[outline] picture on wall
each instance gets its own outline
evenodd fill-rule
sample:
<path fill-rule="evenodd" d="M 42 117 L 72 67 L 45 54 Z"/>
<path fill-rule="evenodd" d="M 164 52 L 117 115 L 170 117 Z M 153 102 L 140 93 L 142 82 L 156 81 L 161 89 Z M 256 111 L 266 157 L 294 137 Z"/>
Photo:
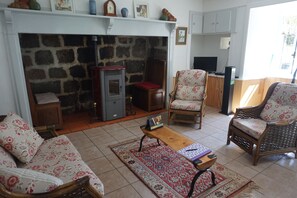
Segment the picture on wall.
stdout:
<path fill-rule="evenodd" d="M 70 13 L 74 12 L 74 0 L 51 0 L 51 8 L 53 12 L 59 12 Z"/>
<path fill-rule="evenodd" d="M 135 18 L 149 18 L 149 4 L 146 2 L 142 1 L 134 0 L 134 8 Z"/>
<path fill-rule="evenodd" d="M 187 27 L 178 27 L 176 30 L 176 45 L 186 45 L 187 35 Z"/>

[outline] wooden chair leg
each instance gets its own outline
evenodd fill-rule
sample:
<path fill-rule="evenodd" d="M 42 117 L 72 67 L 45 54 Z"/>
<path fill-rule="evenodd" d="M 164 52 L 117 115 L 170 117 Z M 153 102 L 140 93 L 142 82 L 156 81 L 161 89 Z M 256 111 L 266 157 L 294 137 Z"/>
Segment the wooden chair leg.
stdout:
<path fill-rule="evenodd" d="M 203 128 L 202 127 L 202 119 L 203 113 L 201 112 L 200 111 L 199 120 L 200 118 L 199 123 L 199 129 Z"/>
<path fill-rule="evenodd" d="M 253 158 L 253 165 L 256 166 L 258 162 L 259 158 L 259 156 L 255 155 Z"/>

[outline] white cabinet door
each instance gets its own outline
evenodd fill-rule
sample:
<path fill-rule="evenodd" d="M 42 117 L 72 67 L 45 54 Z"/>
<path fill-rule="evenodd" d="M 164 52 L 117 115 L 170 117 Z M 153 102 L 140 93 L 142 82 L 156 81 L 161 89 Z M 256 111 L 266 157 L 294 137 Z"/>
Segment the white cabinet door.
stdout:
<path fill-rule="evenodd" d="M 209 13 L 205 13 L 203 17 L 203 33 L 215 33 L 216 31 L 216 14 L 215 12 L 211 12 Z"/>
<path fill-rule="evenodd" d="M 220 33 L 231 32 L 231 10 L 223 10 L 225 11 L 220 11 L 216 13 L 216 28 L 215 28 L 217 33 Z"/>
<path fill-rule="evenodd" d="M 201 13 L 192 13 L 191 16 L 191 34 L 201 34 L 202 32 L 203 16 L 203 14 Z"/>
<path fill-rule="evenodd" d="M 211 12 L 205 13 L 203 17 L 203 33 L 226 33 L 231 32 L 231 23 L 232 11 L 230 10 L 221 10 L 223 11 Z"/>

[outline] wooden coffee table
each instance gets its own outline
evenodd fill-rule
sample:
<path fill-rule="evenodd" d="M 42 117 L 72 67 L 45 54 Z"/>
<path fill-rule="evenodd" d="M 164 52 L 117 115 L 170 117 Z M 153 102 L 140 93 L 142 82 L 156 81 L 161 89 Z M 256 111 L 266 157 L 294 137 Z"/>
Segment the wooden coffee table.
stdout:
<path fill-rule="evenodd" d="M 142 147 L 142 143 L 145 137 L 156 138 L 159 145 L 160 145 L 159 140 L 160 140 L 166 145 L 170 147 L 174 150 L 177 151 L 181 149 L 194 143 L 194 141 L 175 131 L 165 126 L 162 127 L 151 131 L 145 129 L 145 126 L 140 127 L 144 134 L 140 142 L 139 152 L 141 151 Z M 192 181 L 190 190 L 187 197 L 191 197 L 192 194 L 194 189 L 195 183 L 201 174 L 202 174 L 207 171 L 211 172 L 211 177 L 213 186 L 215 186 L 215 176 L 213 172 L 209 169 L 215 162 L 217 158 L 214 154 L 209 154 L 211 155 L 206 155 L 198 159 L 202 162 L 198 163 L 197 164 L 190 160 L 198 171 L 194 177 Z"/>

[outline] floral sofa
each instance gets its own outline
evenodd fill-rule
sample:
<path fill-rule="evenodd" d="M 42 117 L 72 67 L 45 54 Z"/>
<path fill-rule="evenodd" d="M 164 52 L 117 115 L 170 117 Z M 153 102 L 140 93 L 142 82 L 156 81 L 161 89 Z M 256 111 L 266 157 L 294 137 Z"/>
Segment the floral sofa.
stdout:
<path fill-rule="evenodd" d="M 68 138 L 63 135 L 54 137 L 46 140 L 42 137 L 55 134 L 54 130 L 50 130 L 50 128 L 39 128 L 38 132 L 17 115 L 10 112 L 0 123 L 0 197 L 90 197 L 102 197 L 104 193 L 103 185 L 101 181 L 82 159 L 79 153 Z"/>

